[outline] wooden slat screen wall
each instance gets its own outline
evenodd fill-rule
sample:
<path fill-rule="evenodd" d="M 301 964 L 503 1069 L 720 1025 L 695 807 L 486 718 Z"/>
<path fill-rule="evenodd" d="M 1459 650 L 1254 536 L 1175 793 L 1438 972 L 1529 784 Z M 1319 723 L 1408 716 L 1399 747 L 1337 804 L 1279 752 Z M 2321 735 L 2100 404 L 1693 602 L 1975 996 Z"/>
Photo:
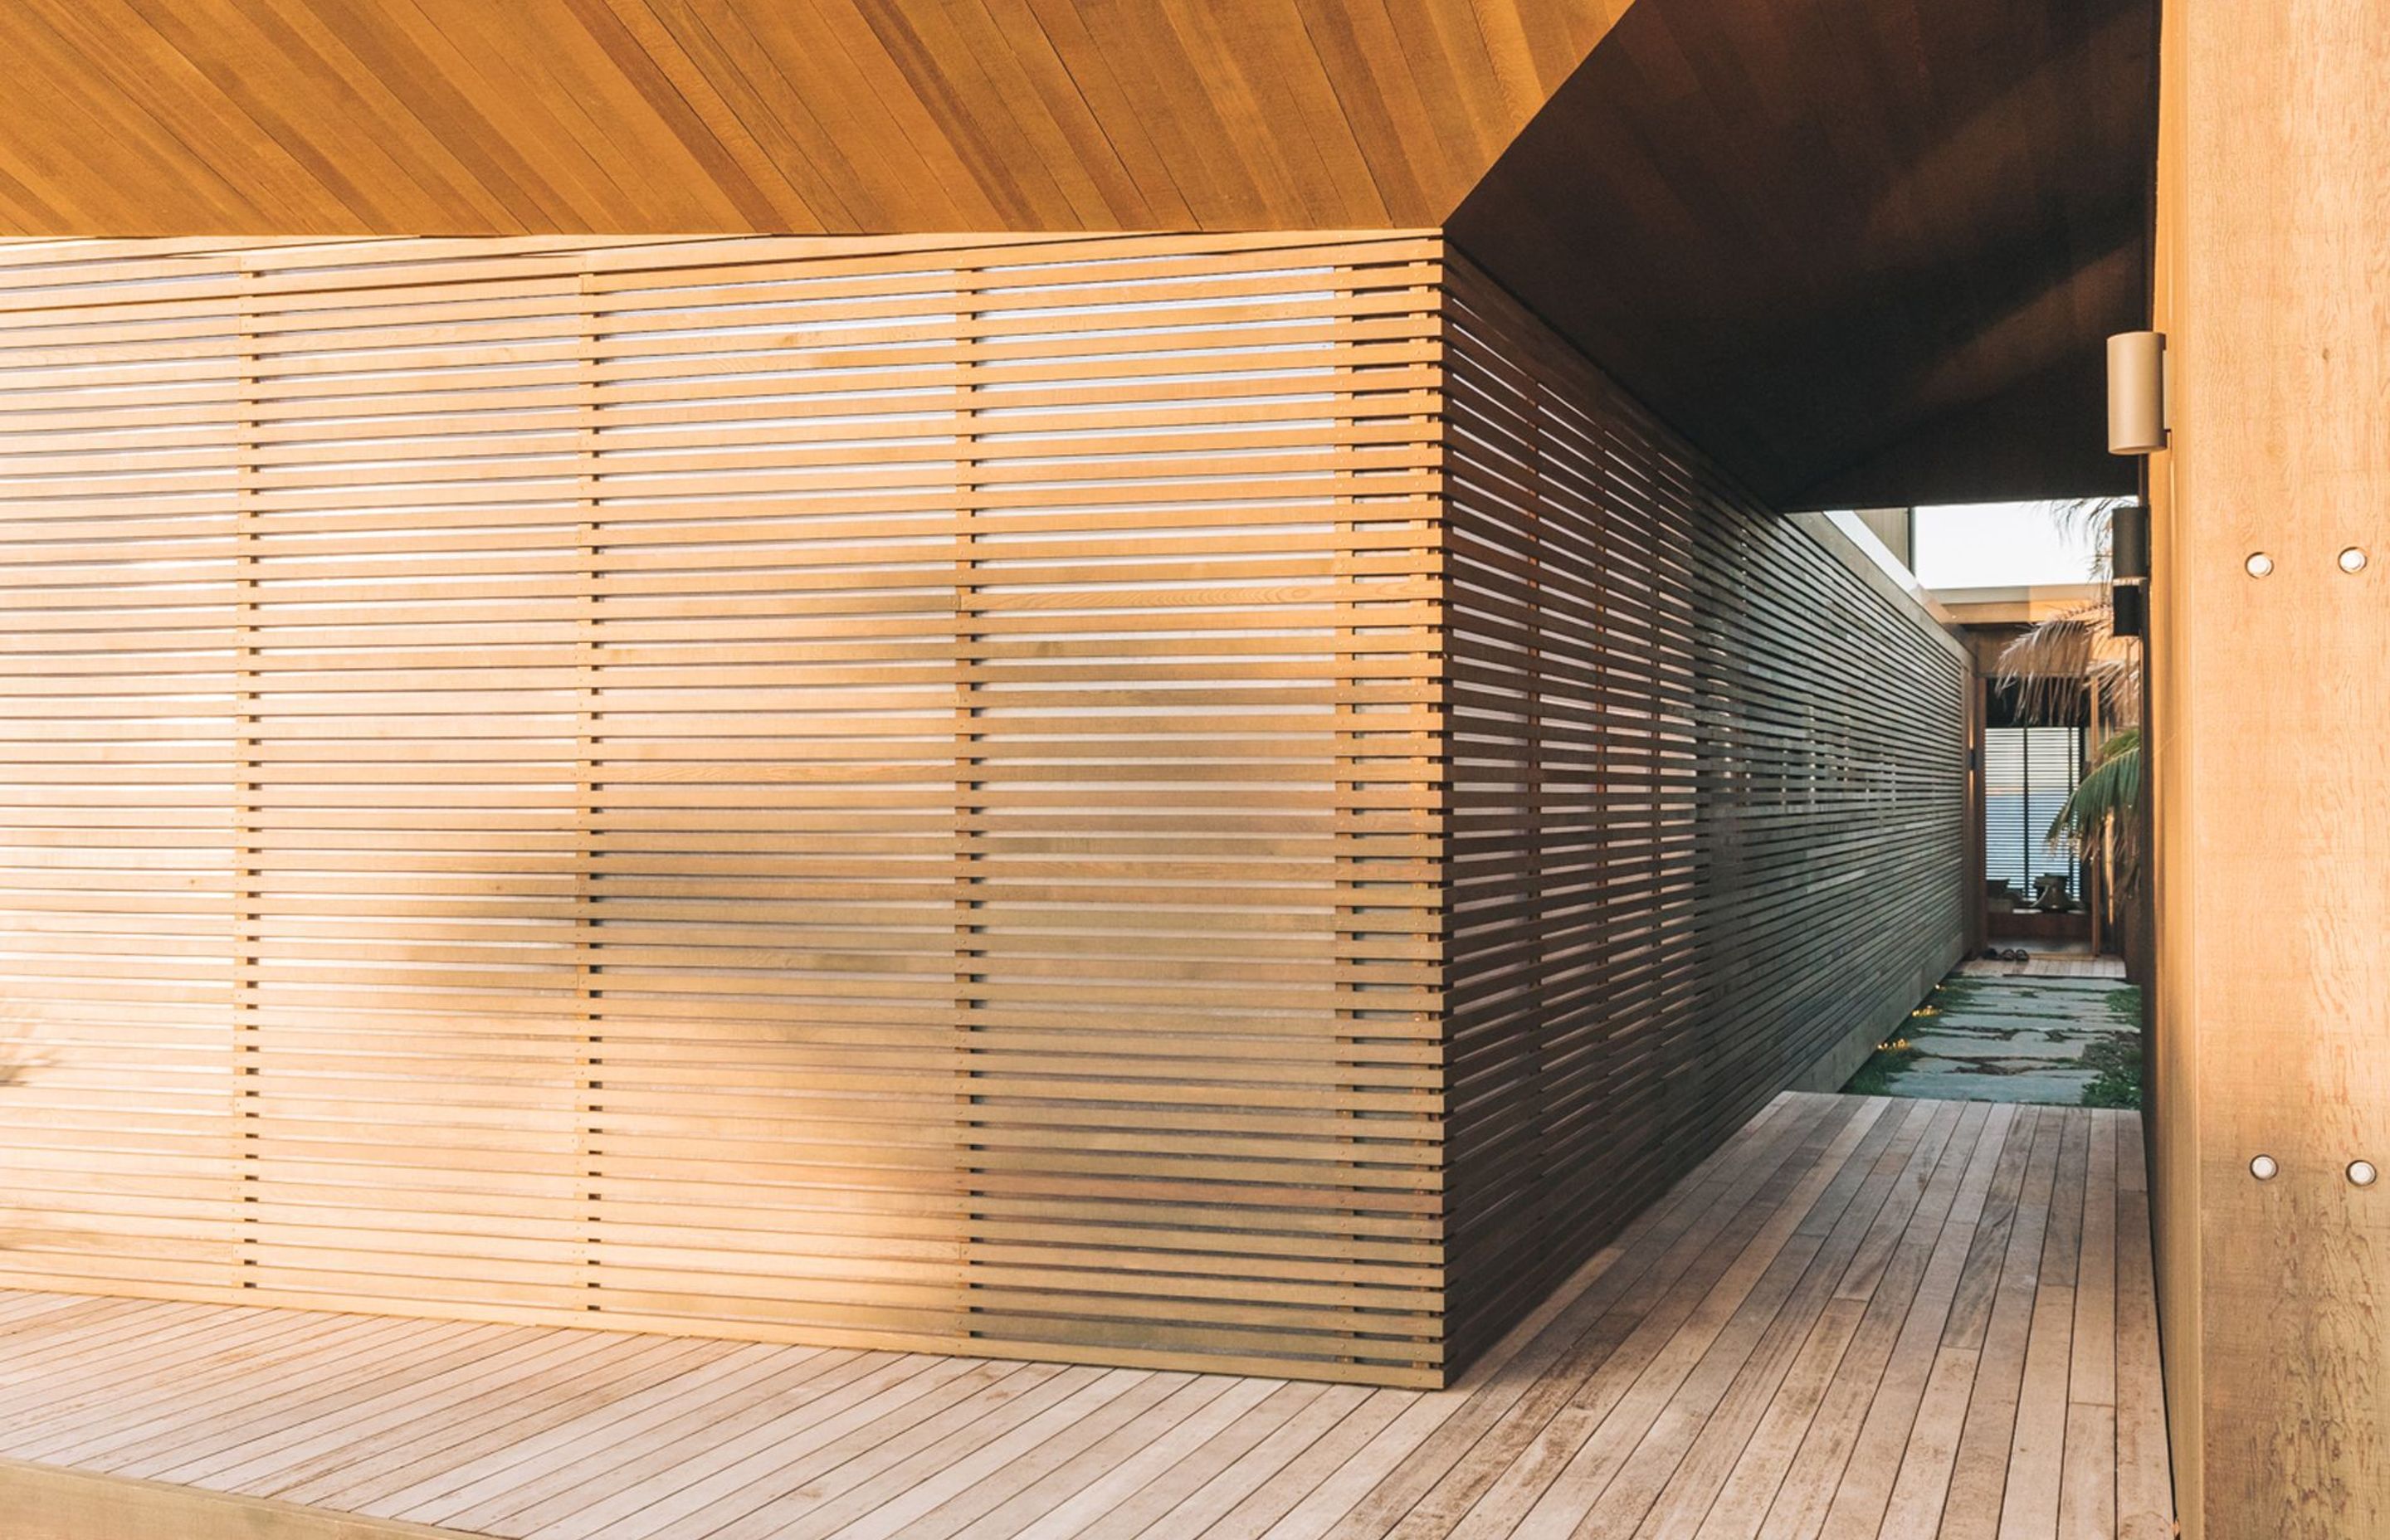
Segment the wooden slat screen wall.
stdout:
<path fill-rule="evenodd" d="M 1839 1043 L 1897 1023 L 1964 945 L 1966 662 L 1920 610 L 1882 597 L 1794 524 L 1761 509 L 1483 274 L 1456 256 L 1448 264 L 1446 403 L 1450 781 L 1447 1352 L 1465 1362 L 1651 1199 Z"/>
<path fill-rule="evenodd" d="M 0 249 L 0 1283 L 1437 1384 L 1576 1258 L 1853 1027 L 1898 1007 L 1959 924 L 1959 664 L 1799 531 L 1749 506 L 1433 235 L 964 239 L 30 245 Z"/>
<path fill-rule="evenodd" d="M 0 254 L 0 967 L 16 1078 L 0 1092 L 1 1277 L 8 1283 L 1433 1383 L 1441 1375 L 1437 560 L 1438 242 L 1383 235 L 994 241 L 19 246 Z"/>

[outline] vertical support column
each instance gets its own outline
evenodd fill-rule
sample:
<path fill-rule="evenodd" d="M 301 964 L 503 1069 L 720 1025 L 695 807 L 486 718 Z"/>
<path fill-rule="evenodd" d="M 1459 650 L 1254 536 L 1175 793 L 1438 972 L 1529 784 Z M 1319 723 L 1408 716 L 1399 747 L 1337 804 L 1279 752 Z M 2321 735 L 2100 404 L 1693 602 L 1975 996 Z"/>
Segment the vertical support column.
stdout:
<path fill-rule="evenodd" d="M 572 921 L 580 1036 L 576 1051 L 577 1129 L 580 1141 L 581 1212 L 575 1246 L 586 1311 L 602 1310 L 599 1237 L 604 1220 L 602 1106 L 606 1073 L 597 928 L 599 673 L 598 586 L 600 583 L 597 300 L 585 264 L 577 275 L 582 331 L 576 388 L 578 500 L 580 504 L 575 579 L 580 584 L 575 644 L 580 705 L 575 763 L 580 851 Z"/>
<path fill-rule="evenodd" d="M 1385 1090 L 1377 1072 L 1387 1059 L 1420 1053 L 1445 1069 L 1445 985 L 1451 896 L 1444 857 L 1451 814 L 1441 599 L 1445 543 L 1441 499 L 1417 483 L 1440 487 L 1444 468 L 1440 450 L 1424 471 L 1394 470 L 1382 495 L 1353 489 L 1334 497 L 1335 626 L 1332 682 L 1336 697 L 1331 781 L 1335 892 L 1332 969 L 1339 1066 L 1352 1077 L 1335 1089 L 1354 1105 L 1338 1115 L 1350 1173 L 1391 1153 L 1389 1141 L 1420 1126 L 1415 1113 L 1368 1110 Z M 1356 489 L 1368 483 L 1367 379 L 1357 375 L 1338 389 L 1353 402 L 1345 443 L 1330 457 L 1337 481 Z M 1406 318 L 1431 335 L 1442 327 L 1434 268 L 1409 292 L 1420 307 Z M 1409 1367 L 1423 1375 L 1443 1376 L 1452 1361 L 1449 1335 Z M 1348 304 L 1374 275 L 1359 266 L 1339 268 L 1335 277 Z M 1356 1206 L 1343 1213 L 1358 1236 L 1381 1232 L 1384 1213 Z M 1394 418 L 1430 438 L 1440 425 L 1407 411 Z M 1450 1113 L 1447 1081 L 1438 1090 L 1433 1118 L 1440 1132 Z M 1431 367 L 1428 402 L 1441 406 L 1441 366 Z M 1409 517 L 1384 521 L 1386 504 L 1405 505 Z M 1419 651 L 1389 652 L 1394 636 Z M 1418 624 L 1422 610 L 1436 623 Z"/>
<path fill-rule="evenodd" d="M 976 301 L 982 276 L 976 269 L 956 273 L 954 587 L 954 1025 L 956 1037 L 958 1244 L 957 1336 L 972 1337 L 972 1263 L 978 1238 L 973 1063 L 982 978 L 980 937 L 984 837 L 977 700 L 982 667 L 977 629 L 977 519 L 982 494 L 979 460 L 973 452 L 977 435 L 977 365 L 983 349 Z"/>
<path fill-rule="evenodd" d="M 1965 861 L 1962 875 L 1967 884 L 1965 950 L 1971 956 L 1981 953 L 1987 944 L 1987 867 L 1985 753 L 1987 712 L 1986 683 L 1978 669 L 1976 656 L 1971 648 L 1966 657 L 1967 673 L 1964 682 L 1966 719 L 1963 776 Z"/>
<path fill-rule="evenodd" d="M 261 1259 L 255 1216 L 262 1067 L 253 984 L 262 944 L 260 878 L 257 600 L 257 513 L 259 473 L 259 383 L 254 269 L 243 255 L 237 277 L 240 365 L 233 448 L 236 478 L 234 643 L 237 656 L 232 729 L 232 879 L 234 957 L 231 973 L 230 1030 L 236 1107 L 232 1171 L 236 1195 L 233 1286 L 257 1289 Z"/>
<path fill-rule="evenodd" d="M 2390 127 L 2380 96 L 2390 72 L 2390 11 L 2377 5 L 2256 6 L 2240 0 L 2169 0 L 2163 17 L 2157 325 L 2168 337 L 2171 443 L 2151 465 L 2154 536 L 2152 718 L 2160 947 L 2153 1134 L 2161 1303 L 2179 1502 L 2187 1536 L 2318 1540 L 2390 1533 L 2390 1184 L 2352 1184 L 2349 1162 L 2390 1163 L 2390 801 L 2384 798 L 2390 708 L 2380 662 L 2390 648 L 2390 266 L 2384 260 Z M 2249 1165 L 2270 1155 L 2280 1174 L 2261 1182 Z"/>

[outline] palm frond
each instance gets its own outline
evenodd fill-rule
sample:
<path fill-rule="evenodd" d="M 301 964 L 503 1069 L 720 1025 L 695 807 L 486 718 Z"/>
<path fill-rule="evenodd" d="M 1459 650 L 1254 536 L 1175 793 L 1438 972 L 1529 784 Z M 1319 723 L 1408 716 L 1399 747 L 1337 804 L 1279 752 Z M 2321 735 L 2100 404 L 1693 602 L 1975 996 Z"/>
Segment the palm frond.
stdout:
<path fill-rule="evenodd" d="M 2115 636 L 2108 587 L 2103 582 L 2099 597 L 2026 630 L 2003 649 L 1993 669 L 1999 685 L 2014 692 L 2018 708 L 2029 720 L 2075 721 L 2088 692 L 2095 708 L 2093 721 L 2109 724 L 2139 722 L 2141 709 L 2142 665 L 2139 642 Z M 2140 732 L 2136 728 L 2117 732 L 2100 746 L 2093 761 L 2044 836 L 2053 850 L 2071 845 L 2085 862 L 2107 862 L 2119 894 L 2136 888 L 2139 869 L 2138 807 L 2143 777 Z M 2122 499 L 2087 499 L 2050 505 L 2048 511 L 2064 534 L 2094 544 L 2105 577 L 2114 512 Z"/>
<path fill-rule="evenodd" d="M 2062 720 L 2071 716 L 2087 687 L 2099 698 L 2103 718 L 2111 723 L 2139 720 L 2141 674 L 2137 643 L 2114 635 L 2110 598 L 2104 588 L 2100 596 L 2024 631 L 2005 647 L 1994 665 L 1998 683 L 2017 692 L 2019 710 L 2031 717 Z"/>
<path fill-rule="evenodd" d="M 2113 570 L 2110 534 L 2114 508 L 2129 499 L 2118 497 L 2062 499 L 2046 505 L 2047 512 L 2062 537 L 2090 547 L 2092 576 L 2104 582 Z"/>
<path fill-rule="evenodd" d="M 2054 818 L 2045 836 L 2053 847 L 2071 838 L 2088 845 L 2109 836 L 2114 829 L 2129 826 L 2131 815 L 2138 804 L 2141 779 L 2140 735 L 2139 729 L 2128 729 L 2114 735 L 2099 749 L 2094 767 L 2084 776 Z"/>
<path fill-rule="evenodd" d="M 2020 711 L 2032 717 L 2062 720 L 2072 715 L 2087 687 L 2099 694 L 2109 720 L 2133 720 L 2139 716 L 2139 668 L 2128 643 L 2114 637 L 2109 603 L 2105 594 L 2030 628 L 2011 641 L 1998 658 L 1994 670 L 2000 684 L 2016 691 Z"/>

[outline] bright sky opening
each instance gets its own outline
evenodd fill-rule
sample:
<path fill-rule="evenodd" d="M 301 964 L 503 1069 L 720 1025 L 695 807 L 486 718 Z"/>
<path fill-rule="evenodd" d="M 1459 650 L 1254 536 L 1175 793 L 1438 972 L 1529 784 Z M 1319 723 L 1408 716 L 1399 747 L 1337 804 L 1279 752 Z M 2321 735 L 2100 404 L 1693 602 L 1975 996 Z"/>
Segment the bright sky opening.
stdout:
<path fill-rule="evenodd" d="M 2099 540 L 2065 527 L 2059 519 L 2059 505 L 2042 502 L 1921 507 L 1915 510 L 1914 571 L 1921 584 L 1934 589 L 2082 583 L 2097 576 Z"/>

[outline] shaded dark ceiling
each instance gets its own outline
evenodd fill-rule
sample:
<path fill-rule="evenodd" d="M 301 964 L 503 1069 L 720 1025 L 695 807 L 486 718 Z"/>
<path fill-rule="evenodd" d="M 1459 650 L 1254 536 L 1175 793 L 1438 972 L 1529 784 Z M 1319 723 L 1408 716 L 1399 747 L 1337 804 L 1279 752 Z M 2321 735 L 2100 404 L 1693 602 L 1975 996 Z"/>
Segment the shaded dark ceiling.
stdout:
<path fill-rule="evenodd" d="M 2104 453 L 2103 338 L 2147 324 L 2155 109 L 2154 0 L 1638 0 L 1453 214 L 1448 225 L 1460 246 L 1763 495 L 1785 507 L 1839 507 L 2082 495 L 2133 489 L 2134 464 Z"/>

